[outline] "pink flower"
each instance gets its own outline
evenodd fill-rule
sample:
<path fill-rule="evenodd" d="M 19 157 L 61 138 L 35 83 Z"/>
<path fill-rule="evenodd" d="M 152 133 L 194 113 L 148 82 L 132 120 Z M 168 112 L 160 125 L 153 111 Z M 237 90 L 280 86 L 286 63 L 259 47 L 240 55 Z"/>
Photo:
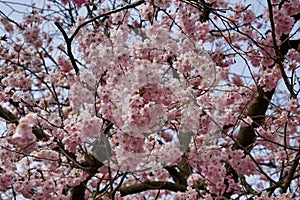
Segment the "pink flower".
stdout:
<path fill-rule="evenodd" d="M 291 99 L 291 100 L 287 102 L 285 106 L 287 111 L 290 112 L 298 113 L 299 111 L 300 106 L 298 100 L 296 99 Z"/>
<path fill-rule="evenodd" d="M 66 4 L 71 1 L 75 4 L 77 8 L 79 8 L 83 5 L 81 4 L 85 4 L 87 0 L 61 0 L 63 4 Z"/>
<path fill-rule="evenodd" d="M 14 28 L 11 22 L 5 18 L 4 17 L 0 17 L 0 23 L 2 23 L 4 27 L 5 31 L 12 33 L 14 30 Z"/>
<path fill-rule="evenodd" d="M 57 59 L 57 62 L 59 66 L 62 71 L 68 73 L 66 72 L 70 72 L 73 68 L 70 60 L 65 59 L 61 56 L 60 55 Z"/>
<path fill-rule="evenodd" d="M 243 11 L 242 22 L 246 24 L 250 23 L 254 21 L 256 16 L 255 15 L 252 10 L 246 10 L 244 13 Z"/>

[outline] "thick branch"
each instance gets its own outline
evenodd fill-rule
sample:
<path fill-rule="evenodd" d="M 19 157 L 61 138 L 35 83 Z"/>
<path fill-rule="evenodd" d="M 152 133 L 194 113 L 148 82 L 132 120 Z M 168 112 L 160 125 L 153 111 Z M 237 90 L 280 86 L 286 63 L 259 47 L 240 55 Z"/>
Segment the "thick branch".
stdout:
<path fill-rule="evenodd" d="M 74 187 L 73 187 L 72 191 L 71 200 L 85 199 L 84 197 L 85 195 L 86 185 L 88 181 L 89 181 L 91 177 L 89 177 L 91 176 L 87 177 L 85 181 L 81 182 L 80 185 L 78 185 Z"/>
<path fill-rule="evenodd" d="M 295 173 L 299 165 L 300 157 L 300 151 L 298 151 L 298 152 L 291 168 L 285 182 L 284 183 L 282 187 L 283 193 L 286 193 L 293 179 Z"/>
<path fill-rule="evenodd" d="M 245 127 L 241 127 L 241 128 L 237 137 L 236 142 L 233 148 L 236 149 L 246 149 L 250 150 L 249 148 L 253 143 L 255 140 L 256 135 L 254 129 L 255 128 L 259 127 L 262 123 L 264 118 L 270 102 L 275 90 L 275 89 L 272 90 L 268 92 L 264 92 L 259 86 L 258 88 L 259 96 L 256 98 L 254 103 L 250 105 L 249 106 L 247 110 L 247 116 L 251 117 L 253 121 L 252 125 Z"/>
<path fill-rule="evenodd" d="M 7 123 L 13 123 L 17 125 L 19 124 L 19 120 L 17 116 L 7 109 L 1 106 L 0 107 L 0 118 L 4 119 Z M 50 139 L 50 136 L 46 134 L 43 130 L 35 126 L 32 129 L 32 133 L 36 136 L 37 140 L 44 141 L 46 141 Z"/>
<path fill-rule="evenodd" d="M 4 119 L 5 121 L 9 123 L 13 123 L 18 124 L 18 120 L 17 116 L 16 116 L 11 112 L 7 109 L 2 107 L 1 105 L 0 107 L 0 118 Z"/>
<path fill-rule="evenodd" d="M 178 184 L 182 185 L 187 186 L 187 180 L 188 178 L 191 174 L 191 170 L 189 164 L 187 163 L 187 159 L 183 154 L 182 159 L 177 165 L 172 166 L 168 166 L 164 167 L 169 173 L 173 179 L 176 184 Z"/>
<path fill-rule="evenodd" d="M 253 122 L 250 126 L 245 127 L 241 127 L 239 132 L 235 143 L 232 149 L 241 149 L 246 150 L 247 154 L 251 151 L 252 145 L 256 139 L 255 128 L 256 128 L 262 125 L 267 109 L 275 91 L 275 87 L 272 91 L 264 92 L 260 86 L 257 86 L 258 91 L 259 95 L 255 100 L 255 102 L 249 105 L 246 114 L 252 118 Z M 282 65 L 282 62 L 285 56 L 289 49 L 297 49 L 299 45 L 299 40 L 289 40 L 289 35 L 282 35 L 281 40 L 281 44 L 279 47 L 276 42 L 275 29 L 274 23 L 272 15 L 272 6 L 269 0 L 268 0 L 269 8 L 270 19 L 272 32 L 273 42 L 273 47 L 275 51 L 276 56 L 274 58 L 275 63 L 278 64 L 281 69 L 281 73 L 288 89 L 292 97 L 296 99 L 296 95 L 294 94 L 292 86 L 289 82 Z M 284 190 L 286 190 L 290 184 L 295 170 L 298 166 L 299 158 L 294 161 L 298 164 L 294 164 L 290 172 L 289 177 L 282 188 Z M 238 181 L 237 176 L 237 172 L 232 168 L 228 169 L 228 173 L 232 174 L 236 182 Z M 230 192 L 227 197 L 231 196 Z"/>
<path fill-rule="evenodd" d="M 179 191 L 183 192 L 186 190 L 186 186 L 165 181 L 147 181 L 140 184 L 132 185 L 130 186 L 120 187 L 119 190 L 121 194 L 121 196 L 125 196 L 127 195 L 134 194 L 142 192 L 149 190 L 159 190 L 157 189 L 165 190 L 169 190 L 175 192 Z"/>
<path fill-rule="evenodd" d="M 236 149 L 245 149 L 252 145 L 255 140 L 256 135 L 254 129 L 258 127 L 262 124 L 266 112 L 275 90 L 275 89 L 268 92 L 265 92 L 258 86 L 259 95 L 253 104 L 249 105 L 247 112 L 247 115 L 251 117 L 253 121 L 252 126 L 242 127 L 241 128 L 237 137 L 236 143 L 233 148 Z M 281 46 L 277 47 L 276 41 L 274 44 L 276 47 L 276 56 L 278 59 L 274 61 L 279 65 L 283 65 L 281 63 L 289 49 L 297 49 L 300 44 L 300 40 L 289 40 L 288 35 L 284 35 L 280 38 L 281 40 Z M 294 99 L 296 96 L 292 90 L 293 89 L 289 89 Z M 287 77 L 283 77 L 286 82 L 288 78 Z M 289 87 L 290 83 L 286 83 Z M 282 72 L 283 76 L 286 74 Z"/>

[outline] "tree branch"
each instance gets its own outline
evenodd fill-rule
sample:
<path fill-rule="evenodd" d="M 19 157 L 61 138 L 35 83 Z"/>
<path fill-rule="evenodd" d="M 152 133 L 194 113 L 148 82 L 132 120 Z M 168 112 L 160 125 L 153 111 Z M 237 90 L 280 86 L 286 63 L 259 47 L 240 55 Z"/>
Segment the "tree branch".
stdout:
<path fill-rule="evenodd" d="M 159 189 L 164 190 L 169 190 L 175 192 L 179 191 L 183 192 L 186 190 L 186 186 L 165 181 L 147 181 L 140 184 L 133 185 L 129 186 L 120 187 L 118 191 L 120 191 L 121 195 L 122 196 L 131 195 L 129 194 L 134 194 L 149 190 L 155 190 Z"/>
<path fill-rule="evenodd" d="M 53 150 L 57 151 L 63 154 L 68 160 L 69 161 L 73 163 L 77 168 L 82 169 L 90 173 L 91 174 L 87 179 L 80 183 L 80 185 L 76 186 L 72 189 L 72 194 L 71 199 L 84 199 L 84 195 L 86 187 L 87 186 L 85 186 L 88 181 L 97 171 L 97 169 L 103 165 L 104 164 L 100 162 L 95 158 L 91 155 L 86 155 L 90 158 L 85 160 L 88 162 L 80 163 L 76 160 L 75 154 L 72 153 L 66 150 L 65 149 L 62 143 L 57 140 L 54 141 L 58 144 L 58 148 L 54 148 Z M 13 123 L 17 125 L 19 124 L 19 120 L 17 116 L 7 109 L 0 106 L 0 118 L 2 118 L 8 122 L 9 123 Z M 45 133 L 41 128 L 34 126 L 32 129 L 32 133 L 36 136 L 37 140 L 44 141 L 50 140 L 50 136 Z"/>
<path fill-rule="evenodd" d="M 11 112 L 7 109 L 2 107 L 1 105 L 0 108 L 0 118 L 1 118 L 5 120 L 9 123 L 13 123 L 17 125 L 18 124 L 18 120 L 17 116 L 16 116 Z"/>
<path fill-rule="evenodd" d="M 293 179 L 295 173 L 299 165 L 300 157 L 300 152 L 299 150 L 294 161 L 293 160 L 293 164 L 286 179 L 286 180 L 281 188 L 282 188 L 282 192 L 285 193 L 287 192 L 287 190 L 291 183 Z"/>
<path fill-rule="evenodd" d="M 273 10 L 271 0 L 267 0 L 268 4 L 269 13 L 269 17 L 270 21 L 272 38 L 273 47 L 275 51 L 275 55 L 276 53 L 274 60 L 276 64 L 278 64 L 279 67 L 281 72 L 282 77 L 287 88 L 293 98 L 296 99 L 297 97 L 293 90 L 293 87 L 289 81 L 284 69 L 284 68 L 281 62 L 283 58 L 283 57 L 281 54 L 277 43 L 276 40 L 275 24 L 273 16 Z"/>
<path fill-rule="evenodd" d="M 60 24 L 61 23 L 55 22 L 54 23 L 61 32 L 66 43 L 67 47 L 67 51 L 68 55 L 70 58 L 73 68 L 77 76 L 79 73 L 79 69 L 78 67 L 71 48 L 72 42 L 78 33 L 81 28 L 90 23 L 102 17 L 106 16 L 128 9 L 133 8 L 142 4 L 143 3 L 145 3 L 145 0 L 142 0 L 129 4 L 120 8 L 116 9 L 110 11 L 97 16 L 91 19 L 84 22 L 77 27 L 71 37 L 68 37 L 67 33 L 65 31 Z"/>
<path fill-rule="evenodd" d="M 84 22 L 78 26 L 70 38 L 71 43 L 72 41 L 78 33 L 81 28 L 88 24 L 93 22 L 94 21 L 98 19 L 112 14 L 115 13 L 125 10 L 133 8 L 138 6 L 146 2 L 144 1 L 146 0 L 140 0 L 131 4 L 129 4 L 120 8 L 116 9 L 110 11 L 99 15 L 91 19 Z"/>
<path fill-rule="evenodd" d="M 91 176 L 88 177 L 82 182 L 78 185 L 72 188 L 72 191 L 71 200 L 86 199 L 84 198 L 85 194 L 86 186 L 87 182 L 91 179 Z"/>
<path fill-rule="evenodd" d="M 272 97 L 274 93 L 275 89 L 272 90 L 268 92 L 264 92 L 259 86 L 258 88 L 259 96 L 256 98 L 254 103 L 248 106 L 247 113 L 246 113 L 253 121 L 253 123 L 249 126 L 245 127 L 241 127 L 235 143 L 233 147 L 233 149 L 245 149 L 249 150 L 251 149 L 251 145 L 255 140 L 256 136 L 254 128 L 255 128 L 259 127 L 262 123 L 265 117 L 265 114 L 267 110 Z"/>
<path fill-rule="evenodd" d="M 61 32 L 63 36 L 67 46 L 67 53 L 70 58 L 73 68 L 75 71 L 76 75 L 80 74 L 79 73 L 79 69 L 76 62 L 74 55 L 73 55 L 71 47 L 72 43 L 72 39 L 68 37 L 68 36 L 65 31 L 62 27 L 58 22 L 54 22 L 54 23 Z"/>
<path fill-rule="evenodd" d="M 7 109 L 1 106 L 0 107 L 0 118 L 4 119 L 7 123 L 13 123 L 17 125 L 19 124 L 19 120 L 17 116 Z M 48 141 L 50 138 L 50 136 L 48 135 L 41 129 L 36 126 L 32 127 L 32 133 L 36 136 L 37 140 L 42 141 Z"/>
<path fill-rule="evenodd" d="M 269 105 L 275 91 L 275 88 L 268 92 L 264 92 L 260 86 L 258 86 L 258 91 L 259 95 L 256 99 L 254 103 L 249 106 L 247 110 L 247 116 L 250 116 L 252 118 L 253 122 L 251 126 L 241 127 L 235 144 L 233 149 L 245 149 L 249 148 L 254 141 L 256 136 L 255 133 L 254 128 L 259 127 L 262 123 Z M 269 8 L 272 31 L 273 43 L 276 55 L 275 61 L 280 67 L 281 73 L 283 77 L 285 83 L 292 97 L 296 99 L 296 96 L 292 89 L 292 87 L 288 80 L 288 79 L 282 65 L 282 61 L 289 49 L 297 49 L 300 43 L 300 40 L 289 40 L 287 35 L 283 35 L 280 39 L 282 43 L 278 48 L 275 38 L 276 37 L 275 32 L 275 27 L 274 22 L 272 18 L 272 8 Z M 268 0 L 269 6 L 272 6 L 269 0 Z"/>

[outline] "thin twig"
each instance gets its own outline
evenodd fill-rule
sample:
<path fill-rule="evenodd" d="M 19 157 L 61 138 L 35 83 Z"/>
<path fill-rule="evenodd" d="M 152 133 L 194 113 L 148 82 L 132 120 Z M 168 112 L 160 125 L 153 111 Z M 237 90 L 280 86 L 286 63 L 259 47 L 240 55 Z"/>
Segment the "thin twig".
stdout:
<path fill-rule="evenodd" d="M 129 4 L 120 8 L 109 11 L 105 13 L 99 15 L 91 19 L 84 22 L 77 27 L 74 32 L 69 39 L 72 43 L 72 41 L 78 33 L 81 28 L 88 24 L 93 22 L 98 19 L 115 13 L 132 8 L 136 7 L 146 2 L 144 1 L 146 0 L 142 0 L 135 2 L 131 4 Z"/>

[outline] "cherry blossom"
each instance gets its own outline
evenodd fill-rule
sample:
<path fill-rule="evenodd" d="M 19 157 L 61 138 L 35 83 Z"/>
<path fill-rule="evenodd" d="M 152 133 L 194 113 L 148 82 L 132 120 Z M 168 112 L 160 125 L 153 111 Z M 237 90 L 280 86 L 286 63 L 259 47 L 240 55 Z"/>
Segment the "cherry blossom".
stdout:
<path fill-rule="evenodd" d="M 299 0 L 286 1 L 268 0 L 258 3 L 247 1 L 239 2 L 207 0 L 203 1 L 165 0 L 108 1 L 104 0 L 46 0 L 41 2 L 33 1 L 31 6 L 24 3 L 1 2 L 0 23 L 0 126 L 0 199 L 193 199 L 295 199 L 300 195 L 299 184 L 299 132 L 300 116 L 299 93 L 300 89 L 299 78 Z"/>

